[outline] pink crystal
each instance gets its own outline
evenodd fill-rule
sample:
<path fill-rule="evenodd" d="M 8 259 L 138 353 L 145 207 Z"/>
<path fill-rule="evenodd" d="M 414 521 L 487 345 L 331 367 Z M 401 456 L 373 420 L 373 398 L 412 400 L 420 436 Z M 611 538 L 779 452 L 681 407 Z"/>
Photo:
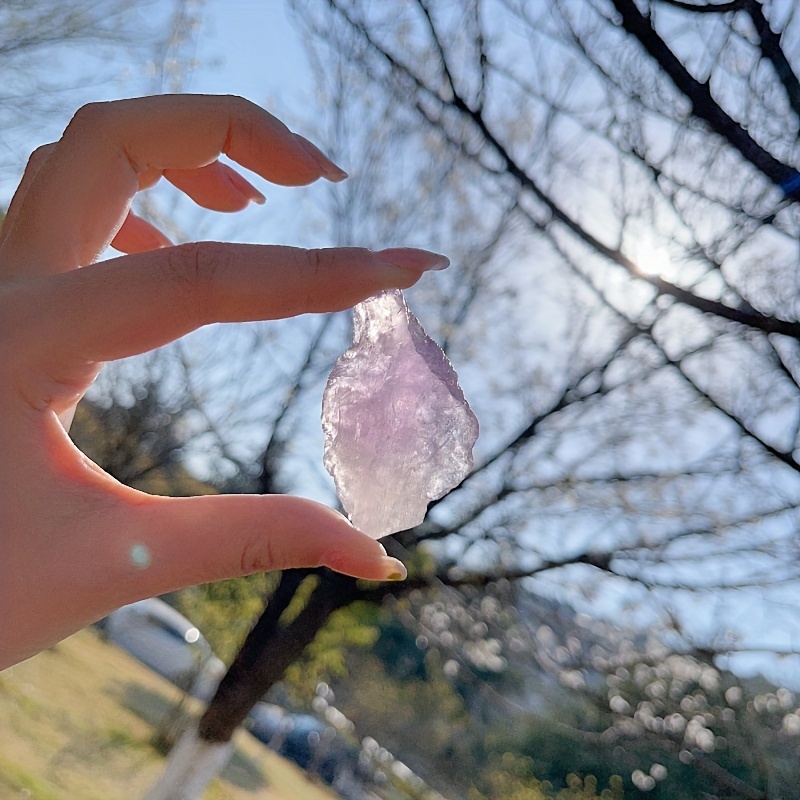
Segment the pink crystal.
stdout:
<path fill-rule="evenodd" d="M 333 477 L 340 501 L 355 526 L 376 539 L 421 524 L 429 502 L 443 496 L 464 479 L 473 466 L 472 449 L 478 435 L 478 422 L 465 399 L 455 371 L 442 350 L 426 334 L 418 320 L 409 311 L 400 291 L 386 291 L 361 303 L 354 309 L 354 342 L 332 369 L 323 397 L 322 425 L 325 436 L 324 465 Z"/>

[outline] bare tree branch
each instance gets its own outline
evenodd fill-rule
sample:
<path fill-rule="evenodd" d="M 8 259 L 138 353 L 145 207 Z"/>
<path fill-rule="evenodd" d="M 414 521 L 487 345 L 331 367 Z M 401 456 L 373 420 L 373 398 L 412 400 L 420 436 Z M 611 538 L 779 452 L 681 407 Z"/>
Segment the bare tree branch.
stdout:
<path fill-rule="evenodd" d="M 754 311 L 733 308 L 723 303 L 697 295 L 658 276 L 646 274 L 621 251 L 600 241 L 560 207 L 512 157 L 506 148 L 492 132 L 479 110 L 471 109 L 459 95 L 455 94 L 449 105 L 473 122 L 482 135 L 484 140 L 502 160 L 502 166 L 493 168 L 481 162 L 479 152 L 465 149 L 462 143 L 452 137 L 446 130 L 442 131 L 449 141 L 479 163 L 489 172 L 512 175 L 522 187 L 530 191 L 551 213 L 552 217 L 599 254 L 628 271 L 632 276 L 652 286 L 660 294 L 672 297 L 705 313 L 712 314 L 767 333 L 778 333 L 800 341 L 800 322 L 792 321 Z M 449 102 L 424 83 L 412 70 L 378 45 L 364 27 L 354 20 L 332 0 L 332 4 L 360 34 L 373 50 L 396 70 L 411 80 L 420 91 L 424 92 L 444 107 Z M 416 109 L 433 125 L 439 128 L 439 123 L 422 104 L 415 100 Z M 800 200 L 800 184 L 795 192 Z M 790 170 L 790 178 L 796 173 Z M 781 166 L 784 175 L 787 169 Z"/>
<path fill-rule="evenodd" d="M 743 10 L 748 6 L 749 0 L 729 0 L 729 2 L 697 4 L 680 0 L 658 0 L 663 4 L 672 6 L 687 11 L 703 13 L 728 13 Z"/>
<path fill-rule="evenodd" d="M 773 32 L 764 14 L 762 3 L 755 0 L 750 0 L 746 5 L 747 10 L 754 24 L 760 39 L 761 50 L 765 57 L 771 62 L 780 81 L 784 88 L 788 101 L 796 116 L 800 121 L 800 81 L 794 72 L 781 46 L 781 38 Z"/>
<path fill-rule="evenodd" d="M 641 13 L 633 0 L 613 0 L 614 6 L 622 18 L 622 24 L 626 31 L 635 37 L 679 90 L 691 101 L 693 114 L 708 123 L 712 129 L 737 149 L 744 158 L 752 164 L 793 200 L 800 200 L 800 176 L 795 169 L 782 163 L 754 141 L 743 127 L 729 116 L 713 98 L 707 83 L 702 83 L 693 77 L 651 25 L 649 17 Z"/>

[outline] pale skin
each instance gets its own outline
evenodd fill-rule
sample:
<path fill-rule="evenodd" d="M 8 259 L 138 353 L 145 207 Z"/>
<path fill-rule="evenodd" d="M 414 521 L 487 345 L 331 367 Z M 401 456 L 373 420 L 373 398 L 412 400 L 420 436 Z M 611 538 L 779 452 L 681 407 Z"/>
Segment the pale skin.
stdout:
<path fill-rule="evenodd" d="M 375 253 L 357 248 L 317 250 L 207 242 L 173 246 L 161 232 L 129 212 L 133 195 L 164 177 L 201 205 L 217 211 L 235 211 L 264 198 L 248 181 L 217 160 L 221 153 L 272 183 L 300 187 L 321 178 L 337 182 L 347 176 L 315 147 L 259 107 L 239 98 L 183 95 L 145 98 L 86 106 L 77 113 L 58 142 L 41 148 L 31 156 L 0 236 L 0 669 L 25 659 L 124 604 L 185 586 L 267 570 L 325 565 L 349 575 L 374 580 L 404 578 L 404 566 L 335 511 L 307 499 L 285 496 L 153 497 L 120 484 L 73 446 L 66 429 L 77 404 L 105 362 L 148 351 L 208 323 L 264 320 L 346 309 L 381 289 L 411 287 L 427 269 L 446 267 L 446 258 L 426 251 L 400 248 Z M 109 245 L 128 255 L 95 263 Z"/>

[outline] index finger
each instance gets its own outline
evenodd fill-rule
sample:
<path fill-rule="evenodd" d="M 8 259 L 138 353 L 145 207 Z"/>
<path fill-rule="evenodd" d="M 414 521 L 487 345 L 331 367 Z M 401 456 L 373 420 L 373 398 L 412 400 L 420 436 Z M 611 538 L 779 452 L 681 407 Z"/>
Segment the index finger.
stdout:
<path fill-rule="evenodd" d="M 339 181 L 347 175 L 302 137 L 290 131 L 280 120 L 245 99 L 231 96 L 167 95 L 86 105 L 78 111 L 30 183 L 0 249 L 6 274 L 25 275 L 60 272 L 95 262 L 123 223 L 139 181 L 139 175 L 150 170 L 189 170 L 209 165 L 222 153 L 273 183 L 284 185 L 305 185 L 321 177 Z"/>

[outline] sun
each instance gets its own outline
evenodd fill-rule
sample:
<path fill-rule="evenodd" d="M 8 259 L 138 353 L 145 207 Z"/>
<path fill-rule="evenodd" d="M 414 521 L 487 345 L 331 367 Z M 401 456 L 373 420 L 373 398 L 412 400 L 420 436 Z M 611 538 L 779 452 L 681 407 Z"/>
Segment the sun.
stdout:
<path fill-rule="evenodd" d="M 631 237 L 626 252 L 634 266 L 636 272 L 644 277 L 668 277 L 673 270 L 672 262 L 667 247 L 662 243 L 658 243 L 651 233 L 644 233 Z"/>

